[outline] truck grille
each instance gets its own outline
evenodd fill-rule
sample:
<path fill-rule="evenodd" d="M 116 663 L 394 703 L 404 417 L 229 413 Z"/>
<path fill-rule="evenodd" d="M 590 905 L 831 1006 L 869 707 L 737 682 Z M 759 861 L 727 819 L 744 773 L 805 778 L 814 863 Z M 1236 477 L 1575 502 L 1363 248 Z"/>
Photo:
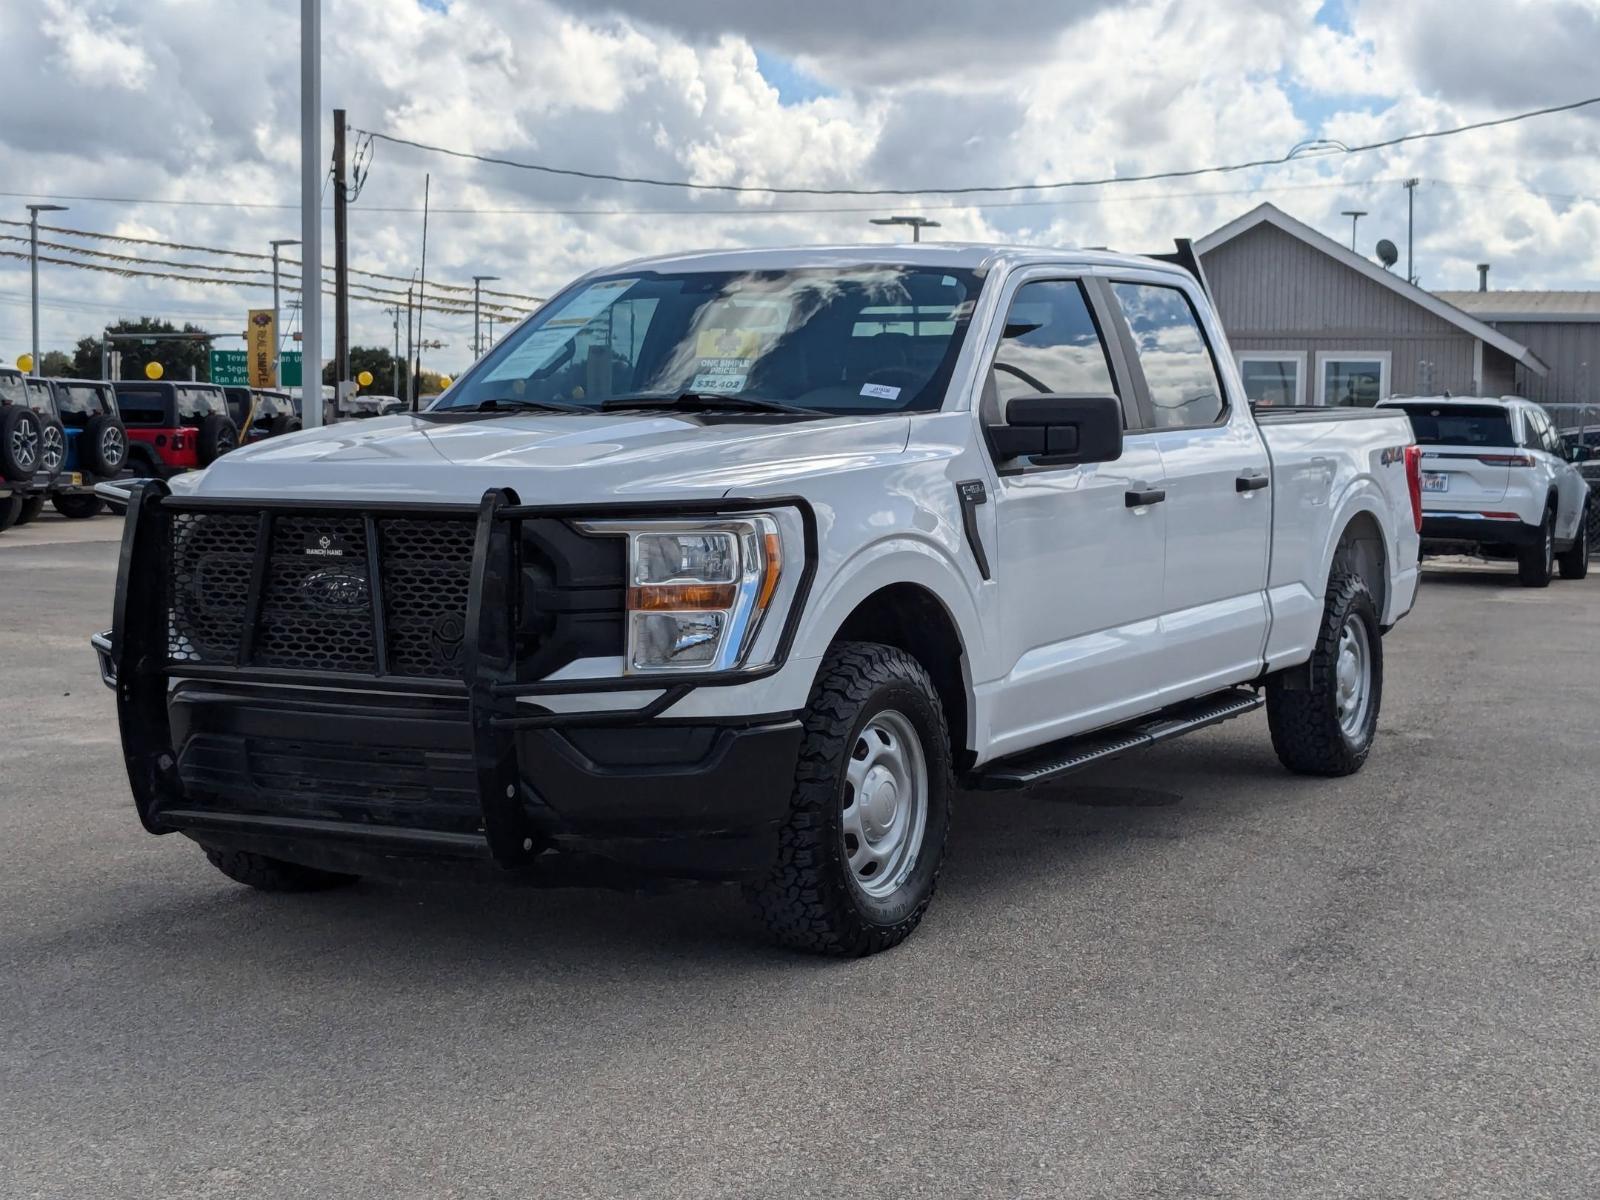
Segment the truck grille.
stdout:
<path fill-rule="evenodd" d="M 432 517 L 321 513 L 179 512 L 173 514 L 170 529 L 168 658 L 175 663 L 443 679 L 461 679 L 475 523 L 471 515 Z M 372 579 L 369 537 L 376 542 L 377 580 Z"/>

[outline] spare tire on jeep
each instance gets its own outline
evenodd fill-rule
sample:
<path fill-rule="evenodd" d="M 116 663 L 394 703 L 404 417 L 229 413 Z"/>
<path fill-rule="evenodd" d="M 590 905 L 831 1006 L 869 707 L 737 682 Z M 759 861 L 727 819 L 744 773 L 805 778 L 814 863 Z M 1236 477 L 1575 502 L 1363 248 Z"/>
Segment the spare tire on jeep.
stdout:
<path fill-rule="evenodd" d="M 10 405 L 0 408 L 0 475 L 15 482 L 29 482 L 41 467 L 43 423 L 39 415 L 32 410 L 18 405 Z"/>
<path fill-rule="evenodd" d="M 299 418 L 291 414 L 284 413 L 276 416 L 267 424 L 267 436 L 274 437 L 302 430 L 302 424 Z"/>
<path fill-rule="evenodd" d="M 197 455 L 200 466 L 208 466 L 219 457 L 237 447 L 239 440 L 238 428 L 230 418 L 217 412 L 203 418 L 197 430 Z"/>
<path fill-rule="evenodd" d="M 128 456 L 128 440 L 124 424 L 112 413 L 102 413 L 91 418 L 79 436 L 80 459 L 89 472 L 99 477 L 114 478 L 125 468 Z"/>
<path fill-rule="evenodd" d="M 57 417 L 41 414 L 41 436 L 40 469 L 49 473 L 52 478 L 60 474 L 65 467 L 68 455 L 68 447 L 66 429 Z"/>

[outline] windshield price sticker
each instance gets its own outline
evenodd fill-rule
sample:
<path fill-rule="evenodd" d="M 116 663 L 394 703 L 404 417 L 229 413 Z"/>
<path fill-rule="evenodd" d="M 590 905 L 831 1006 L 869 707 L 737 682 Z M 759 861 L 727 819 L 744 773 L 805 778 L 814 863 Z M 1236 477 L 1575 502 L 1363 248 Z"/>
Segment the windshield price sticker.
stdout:
<path fill-rule="evenodd" d="M 623 297 L 638 280 L 631 278 L 593 284 L 563 307 L 559 316 L 551 318 L 529 335 L 485 377 L 488 382 L 514 378 L 524 379 L 547 364 L 599 315 Z"/>
<path fill-rule="evenodd" d="M 895 386 L 868 383 L 862 385 L 859 395 L 866 397 L 888 400 L 894 400 L 899 397 L 901 389 Z"/>
<path fill-rule="evenodd" d="M 702 357 L 699 361 L 697 372 L 692 381 L 689 390 L 697 392 L 718 393 L 737 393 L 745 388 L 751 362 L 751 358 L 718 358 Z"/>

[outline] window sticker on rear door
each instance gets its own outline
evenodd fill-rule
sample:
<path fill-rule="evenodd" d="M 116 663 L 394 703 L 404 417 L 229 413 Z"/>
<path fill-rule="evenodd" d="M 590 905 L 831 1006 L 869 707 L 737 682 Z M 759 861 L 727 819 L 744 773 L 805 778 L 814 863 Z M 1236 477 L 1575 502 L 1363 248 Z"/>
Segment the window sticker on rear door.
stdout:
<path fill-rule="evenodd" d="M 561 313 L 530 334 L 486 376 L 486 380 L 524 379 L 548 364 L 572 342 L 585 327 L 624 296 L 638 279 L 621 279 L 595 283 L 566 305 Z"/>

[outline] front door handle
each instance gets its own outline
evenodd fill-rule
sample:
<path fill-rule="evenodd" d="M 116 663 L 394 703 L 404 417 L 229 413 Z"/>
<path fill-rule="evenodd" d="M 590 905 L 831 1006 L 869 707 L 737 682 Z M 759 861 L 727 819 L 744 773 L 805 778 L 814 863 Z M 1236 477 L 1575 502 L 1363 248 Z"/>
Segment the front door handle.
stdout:
<path fill-rule="evenodd" d="M 1125 507 L 1130 508 L 1137 508 L 1155 504 L 1164 501 L 1166 497 L 1166 490 L 1156 489 L 1151 490 L 1133 491 L 1125 491 Z"/>
<path fill-rule="evenodd" d="M 1247 474 L 1236 477 L 1236 492 L 1245 493 L 1267 488 L 1270 483 L 1270 477 L 1264 473 L 1259 474 Z"/>

